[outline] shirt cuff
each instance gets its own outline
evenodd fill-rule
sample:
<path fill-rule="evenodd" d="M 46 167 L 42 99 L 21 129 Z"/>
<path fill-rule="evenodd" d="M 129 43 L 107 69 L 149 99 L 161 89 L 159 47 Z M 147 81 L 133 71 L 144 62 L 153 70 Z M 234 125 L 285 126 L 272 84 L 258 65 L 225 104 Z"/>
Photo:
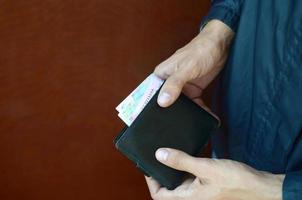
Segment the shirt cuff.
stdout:
<path fill-rule="evenodd" d="M 237 12 L 236 12 L 232 9 L 224 5 L 213 5 L 210 10 L 207 16 L 203 19 L 200 29 L 201 30 L 207 23 L 208 22 L 213 19 L 216 19 L 221 21 L 227 25 L 228 25 L 235 33 L 238 25 L 239 16 Z"/>
<path fill-rule="evenodd" d="M 299 172 L 290 172 L 286 174 L 283 184 L 283 200 L 295 200 L 302 199 L 302 171 L 297 171 Z"/>

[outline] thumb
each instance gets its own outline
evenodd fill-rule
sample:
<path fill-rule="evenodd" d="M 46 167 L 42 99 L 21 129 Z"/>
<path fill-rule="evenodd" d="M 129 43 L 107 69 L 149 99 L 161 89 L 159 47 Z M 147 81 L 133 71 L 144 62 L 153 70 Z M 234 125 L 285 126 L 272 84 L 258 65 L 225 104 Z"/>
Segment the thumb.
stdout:
<path fill-rule="evenodd" d="M 167 107 L 174 103 L 175 101 L 179 96 L 181 92 L 183 87 L 185 84 L 187 80 L 185 78 L 182 74 L 178 72 L 179 73 L 174 73 L 173 75 L 169 76 L 162 87 L 158 97 L 158 104 L 162 107 Z"/>
<path fill-rule="evenodd" d="M 198 177 L 198 168 L 199 164 L 198 163 L 198 159 L 191 156 L 181 151 L 173 149 L 167 148 L 161 148 L 157 150 L 155 154 L 157 160 L 169 167 L 173 168 L 177 170 L 184 171 L 188 172 Z"/>

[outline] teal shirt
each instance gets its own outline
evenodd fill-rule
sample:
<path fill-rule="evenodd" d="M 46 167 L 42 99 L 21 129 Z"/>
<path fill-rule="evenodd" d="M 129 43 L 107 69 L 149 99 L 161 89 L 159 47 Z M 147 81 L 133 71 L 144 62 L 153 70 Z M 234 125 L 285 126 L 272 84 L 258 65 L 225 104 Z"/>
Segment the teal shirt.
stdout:
<path fill-rule="evenodd" d="M 213 138 L 213 148 L 216 155 L 220 158 L 226 158 L 243 162 L 259 170 L 263 170 L 277 174 L 287 174 L 283 186 L 283 200 L 302 200 L 302 0 L 214 0 L 208 16 L 204 20 L 203 24 L 212 19 L 219 19 L 233 29 L 236 34 L 230 52 L 229 58 L 223 71 L 220 76 L 214 104 L 214 110 L 222 120 L 222 128 Z"/>

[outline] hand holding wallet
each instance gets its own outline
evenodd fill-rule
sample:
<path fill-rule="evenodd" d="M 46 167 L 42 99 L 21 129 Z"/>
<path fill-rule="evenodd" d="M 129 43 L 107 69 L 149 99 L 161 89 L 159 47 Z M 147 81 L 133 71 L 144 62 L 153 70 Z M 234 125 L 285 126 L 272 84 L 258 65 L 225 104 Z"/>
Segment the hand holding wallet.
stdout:
<path fill-rule="evenodd" d="M 153 177 L 156 180 L 163 186 L 171 190 L 175 188 L 181 184 L 186 174 L 183 172 L 167 167 L 156 160 L 155 153 L 158 148 L 165 147 L 177 149 L 196 157 L 207 143 L 211 135 L 218 127 L 219 122 L 216 118 L 182 94 L 180 96 L 173 105 L 167 108 L 160 107 L 157 103 L 157 98 L 159 91 L 156 93 L 135 120 L 129 127 L 125 127 L 117 137 L 114 142 L 117 149 L 134 162 L 137 167 L 142 170 L 145 175 Z"/>

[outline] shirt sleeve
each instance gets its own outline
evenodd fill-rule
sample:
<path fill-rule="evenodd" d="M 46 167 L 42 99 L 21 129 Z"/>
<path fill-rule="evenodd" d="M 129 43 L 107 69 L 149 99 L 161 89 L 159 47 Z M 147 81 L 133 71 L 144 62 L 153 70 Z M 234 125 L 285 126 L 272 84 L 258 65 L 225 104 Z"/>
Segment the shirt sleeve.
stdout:
<path fill-rule="evenodd" d="M 230 27 L 235 33 L 236 31 L 239 19 L 241 7 L 243 0 L 212 0 L 211 6 L 210 10 L 208 14 L 203 20 L 201 26 L 202 29 L 206 23 L 211 20 L 214 19 L 220 20 Z"/>
<path fill-rule="evenodd" d="M 299 171 L 295 172 L 290 172 L 286 174 L 283 185 L 283 200 L 295 200 L 302 199 L 302 171 Z"/>

